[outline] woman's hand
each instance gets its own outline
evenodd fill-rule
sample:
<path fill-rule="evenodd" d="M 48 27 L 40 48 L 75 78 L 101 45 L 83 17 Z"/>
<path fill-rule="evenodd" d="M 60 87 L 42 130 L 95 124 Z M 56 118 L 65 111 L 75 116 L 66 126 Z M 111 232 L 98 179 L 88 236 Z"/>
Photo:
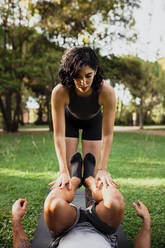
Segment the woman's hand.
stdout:
<path fill-rule="evenodd" d="M 57 179 L 54 181 L 50 183 L 49 184 L 49 185 L 53 185 L 51 189 L 52 190 L 58 187 L 61 189 L 65 187 L 66 185 L 70 191 L 72 188 L 71 179 L 69 173 L 60 173 Z"/>
<path fill-rule="evenodd" d="M 114 182 L 114 181 L 111 177 L 110 173 L 105 169 L 99 169 L 96 175 L 96 184 L 98 188 L 102 182 L 104 186 L 105 185 L 111 185 L 115 187 L 119 185 L 118 184 Z"/>

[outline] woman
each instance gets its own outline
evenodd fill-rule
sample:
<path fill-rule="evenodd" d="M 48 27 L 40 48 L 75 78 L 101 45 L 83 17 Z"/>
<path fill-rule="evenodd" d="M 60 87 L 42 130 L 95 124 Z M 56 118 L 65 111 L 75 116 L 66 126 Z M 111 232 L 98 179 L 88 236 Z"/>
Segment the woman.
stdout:
<path fill-rule="evenodd" d="M 84 157 L 86 153 L 91 153 L 95 156 L 98 169 L 96 176 L 96 179 L 108 184 L 114 183 L 107 171 L 108 160 L 112 144 L 116 101 L 113 88 L 108 84 L 103 81 L 103 74 L 101 68 L 100 68 L 98 59 L 94 51 L 89 47 L 74 47 L 65 53 L 62 59 L 59 72 L 60 83 L 53 89 L 51 102 L 52 106 L 52 113 L 54 132 L 54 138 L 55 146 L 60 168 L 60 173 L 58 178 L 54 183 L 62 188 L 67 184 L 71 189 L 71 180 L 69 170 L 69 162 L 72 155 L 77 151 L 79 139 L 79 130 L 82 129 L 82 152 Z"/>

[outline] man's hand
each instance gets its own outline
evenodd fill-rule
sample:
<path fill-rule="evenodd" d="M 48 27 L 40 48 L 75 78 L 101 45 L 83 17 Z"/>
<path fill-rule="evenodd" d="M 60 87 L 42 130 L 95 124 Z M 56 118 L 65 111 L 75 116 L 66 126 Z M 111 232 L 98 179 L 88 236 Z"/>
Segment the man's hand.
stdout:
<path fill-rule="evenodd" d="M 96 184 L 98 188 L 102 182 L 104 185 L 111 185 L 115 187 L 119 184 L 116 184 L 111 177 L 108 171 L 104 169 L 99 169 L 96 175 Z"/>
<path fill-rule="evenodd" d="M 21 221 L 22 217 L 25 215 L 28 203 L 25 199 L 19 199 L 13 204 L 12 209 L 12 218 L 13 236 L 13 248 L 31 248 L 31 244 L 30 243 L 28 237 L 25 232 L 22 226 Z"/>
<path fill-rule="evenodd" d="M 132 204 L 136 211 L 137 215 L 143 219 L 143 222 L 138 234 L 135 241 L 134 248 L 151 248 L 151 221 L 149 212 L 147 208 L 142 202 L 138 200 L 136 204 L 135 202 Z"/>
<path fill-rule="evenodd" d="M 132 204 L 135 209 L 138 216 L 140 217 L 150 225 L 151 224 L 151 220 L 150 215 L 148 209 L 142 202 L 138 200 L 137 205 L 135 202 Z"/>
<path fill-rule="evenodd" d="M 12 209 L 12 216 L 15 220 L 19 220 L 20 221 L 24 215 L 25 215 L 28 203 L 25 199 L 19 199 L 13 204 Z"/>
<path fill-rule="evenodd" d="M 60 173 L 60 174 L 56 180 L 50 183 L 49 184 L 49 185 L 53 185 L 51 189 L 52 190 L 58 187 L 61 189 L 65 187 L 66 185 L 70 191 L 72 188 L 71 179 L 69 174 L 67 173 Z"/>

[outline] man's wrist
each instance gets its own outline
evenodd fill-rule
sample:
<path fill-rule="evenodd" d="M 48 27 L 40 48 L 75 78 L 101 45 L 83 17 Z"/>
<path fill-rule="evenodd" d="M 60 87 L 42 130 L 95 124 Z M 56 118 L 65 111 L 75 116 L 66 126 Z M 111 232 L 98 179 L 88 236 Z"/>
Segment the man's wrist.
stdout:
<path fill-rule="evenodd" d="M 12 215 L 12 222 L 13 224 L 17 223 L 21 223 L 21 217 L 20 216 L 16 216 Z"/>
<path fill-rule="evenodd" d="M 151 222 L 150 218 L 143 218 L 143 225 L 146 230 L 150 230 L 151 228 Z"/>

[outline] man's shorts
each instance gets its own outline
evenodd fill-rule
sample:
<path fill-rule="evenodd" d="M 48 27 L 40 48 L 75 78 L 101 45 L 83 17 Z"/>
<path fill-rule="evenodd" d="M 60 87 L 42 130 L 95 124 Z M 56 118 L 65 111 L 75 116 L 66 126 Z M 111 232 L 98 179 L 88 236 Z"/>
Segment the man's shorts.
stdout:
<path fill-rule="evenodd" d="M 98 216 L 95 210 L 96 204 L 95 202 L 92 206 L 86 209 L 85 210 L 75 206 L 76 205 L 70 204 L 77 209 L 77 217 L 75 223 L 70 227 L 68 229 L 57 235 L 55 233 L 51 233 L 53 240 L 49 245 L 49 248 L 54 248 L 58 247 L 59 242 L 62 237 L 63 237 L 77 225 L 82 223 L 86 224 L 85 223 L 90 224 L 95 228 L 96 232 L 100 233 L 103 236 L 111 243 L 111 247 L 114 248 L 112 247 L 116 248 L 117 246 L 117 238 L 114 234 L 117 230 L 118 228 L 111 227 L 102 221 Z"/>
<path fill-rule="evenodd" d="M 76 118 L 71 114 L 67 108 L 65 108 L 65 136 L 67 137 L 78 138 L 79 136 L 79 131 L 81 128 L 82 132 L 82 139 L 85 140 L 101 140 L 102 138 L 102 112 L 100 111 L 97 115 L 90 119 L 86 120 L 81 120 Z"/>

